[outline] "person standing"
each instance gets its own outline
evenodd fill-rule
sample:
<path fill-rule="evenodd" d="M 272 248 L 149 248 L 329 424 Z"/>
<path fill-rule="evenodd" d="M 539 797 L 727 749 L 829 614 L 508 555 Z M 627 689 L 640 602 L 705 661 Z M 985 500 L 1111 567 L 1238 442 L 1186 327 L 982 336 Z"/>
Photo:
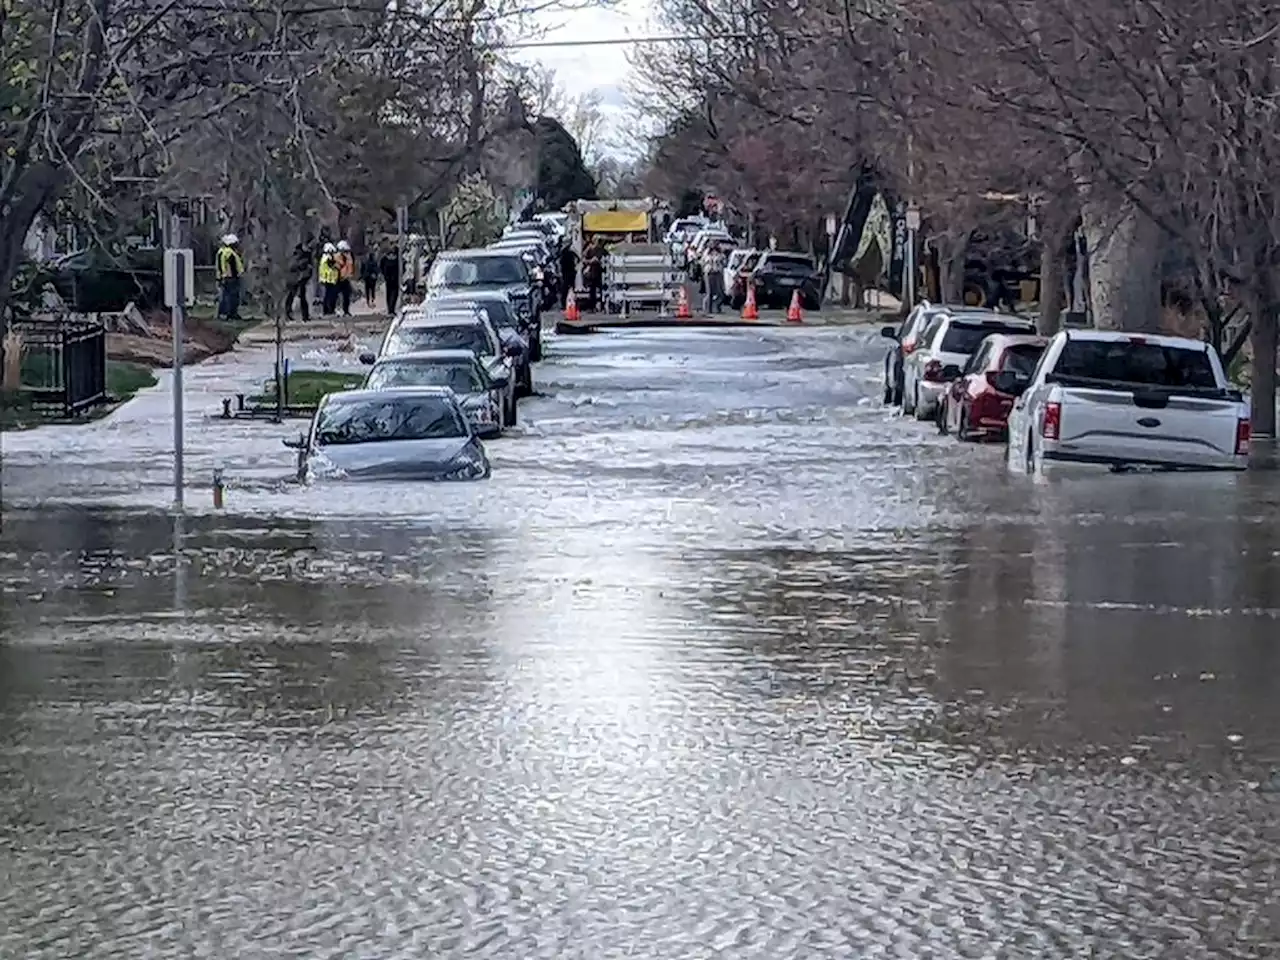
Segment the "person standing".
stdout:
<path fill-rule="evenodd" d="M 398 248 L 390 248 L 383 253 L 379 261 L 379 267 L 384 283 L 387 313 L 390 317 L 395 317 L 400 291 L 400 278 L 401 266 Z"/>
<path fill-rule="evenodd" d="M 319 276 L 322 293 L 322 315 L 326 317 L 332 316 L 336 310 L 340 277 L 340 270 L 337 258 L 337 249 L 333 243 L 325 243 L 319 265 Z"/>
<path fill-rule="evenodd" d="M 708 245 L 702 261 L 705 293 L 705 311 L 709 314 L 719 314 L 724 297 L 724 272 L 726 260 L 720 244 L 711 241 Z"/>
<path fill-rule="evenodd" d="M 222 243 L 216 254 L 216 277 L 219 288 L 219 302 L 216 317 L 230 321 L 240 321 L 239 310 L 244 262 L 238 248 L 239 243 L 238 238 L 233 232 L 222 236 Z"/>
<path fill-rule="evenodd" d="M 378 279 L 380 270 L 378 257 L 375 249 L 370 246 L 362 260 L 360 273 L 364 289 L 365 305 L 372 310 L 375 306 L 375 298 Z"/>
<path fill-rule="evenodd" d="M 341 298 L 344 317 L 351 317 L 350 305 L 353 294 L 353 283 L 356 271 L 356 265 L 347 241 L 338 241 L 336 255 L 339 273 L 338 292 Z"/>
<path fill-rule="evenodd" d="M 583 252 L 583 268 L 584 284 L 587 289 L 590 310 L 594 311 L 598 310 L 601 298 L 603 282 L 603 271 L 605 251 L 598 238 L 593 238 Z"/>
<path fill-rule="evenodd" d="M 313 254 L 309 242 L 303 241 L 295 245 L 289 268 L 284 307 L 287 321 L 291 323 L 293 319 L 292 310 L 293 303 L 296 298 L 300 308 L 302 322 L 308 323 L 310 319 L 310 308 L 307 296 L 307 288 L 313 272 Z"/>
<path fill-rule="evenodd" d="M 566 243 L 559 252 L 561 284 L 560 298 L 560 304 L 562 308 L 568 301 L 569 296 L 576 291 L 576 276 L 578 257 L 570 244 Z"/>

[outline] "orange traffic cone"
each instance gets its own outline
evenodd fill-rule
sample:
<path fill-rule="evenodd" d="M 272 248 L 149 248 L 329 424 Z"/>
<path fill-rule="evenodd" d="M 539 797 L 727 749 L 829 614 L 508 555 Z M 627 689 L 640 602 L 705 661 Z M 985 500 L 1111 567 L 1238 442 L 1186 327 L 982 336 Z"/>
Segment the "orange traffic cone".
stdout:
<path fill-rule="evenodd" d="M 564 321 L 574 322 L 580 320 L 580 313 L 576 297 L 576 290 L 571 290 L 567 297 L 564 309 Z"/>
<path fill-rule="evenodd" d="M 803 322 L 803 314 L 800 297 L 800 292 L 797 290 L 793 292 L 793 296 L 787 312 L 786 319 L 788 323 L 799 323 Z"/>
<path fill-rule="evenodd" d="M 747 293 L 741 316 L 743 320 L 755 321 L 759 319 L 759 315 L 755 292 L 754 285 L 749 284 L 747 288 Z"/>
<path fill-rule="evenodd" d="M 676 319 L 692 319 L 692 314 L 688 300 L 687 290 L 685 286 L 681 283 L 679 290 L 676 315 Z"/>

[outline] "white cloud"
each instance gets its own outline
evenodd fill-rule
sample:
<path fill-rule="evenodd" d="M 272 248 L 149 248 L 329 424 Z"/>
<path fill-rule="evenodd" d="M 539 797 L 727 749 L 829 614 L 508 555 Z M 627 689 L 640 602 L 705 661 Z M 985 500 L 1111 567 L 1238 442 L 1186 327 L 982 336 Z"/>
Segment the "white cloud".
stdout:
<path fill-rule="evenodd" d="M 627 43 L 589 46 L 540 47 L 519 52 L 519 58 L 528 62 L 540 62 L 554 71 L 565 90 L 575 95 L 599 88 L 624 86 L 630 71 L 628 56 L 631 47 Z M 622 0 L 609 8 L 596 7 L 567 11 L 549 11 L 539 18 L 547 32 L 540 42 L 566 42 L 616 39 L 643 34 L 648 13 L 649 0 Z"/>

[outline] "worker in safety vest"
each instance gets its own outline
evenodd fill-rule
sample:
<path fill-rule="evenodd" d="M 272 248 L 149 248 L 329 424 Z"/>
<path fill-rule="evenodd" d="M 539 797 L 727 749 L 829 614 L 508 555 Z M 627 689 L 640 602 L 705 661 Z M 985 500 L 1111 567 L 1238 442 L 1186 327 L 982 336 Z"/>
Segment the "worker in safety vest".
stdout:
<path fill-rule="evenodd" d="M 338 289 L 342 302 L 343 312 L 346 317 L 351 317 L 350 305 L 353 293 L 353 282 L 356 271 L 356 264 L 347 241 L 338 241 L 336 254 L 339 273 Z"/>
<path fill-rule="evenodd" d="M 216 277 L 219 288 L 218 318 L 236 321 L 240 319 L 238 311 L 240 303 L 244 261 L 238 249 L 238 237 L 231 232 L 221 237 L 221 244 L 216 255 Z"/>
<path fill-rule="evenodd" d="M 327 316 L 332 316 L 336 309 L 340 276 L 337 249 L 333 243 L 325 243 L 319 265 L 319 279 L 322 291 L 322 315 Z"/>

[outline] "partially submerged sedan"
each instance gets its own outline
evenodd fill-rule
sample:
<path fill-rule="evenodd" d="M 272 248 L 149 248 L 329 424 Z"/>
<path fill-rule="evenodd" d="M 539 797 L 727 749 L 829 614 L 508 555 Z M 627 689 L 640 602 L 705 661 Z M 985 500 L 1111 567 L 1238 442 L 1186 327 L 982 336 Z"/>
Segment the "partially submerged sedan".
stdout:
<path fill-rule="evenodd" d="M 396 387 L 419 387 L 424 386 L 447 387 L 456 395 L 478 436 L 487 439 L 499 436 L 505 427 L 504 411 L 508 384 L 505 378 L 492 378 L 473 353 L 467 350 L 435 350 L 385 357 L 375 363 L 364 383 L 365 389 L 378 390 Z"/>
<path fill-rule="evenodd" d="M 377 390 L 357 390 L 328 394 L 321 401 L 308 432 L 283 443 L 299 452 L 298 478 L 304 482 L 320 479 L 369 480 L 476 480 L 490 477 L 490 462 L 455 393 L 446 387 L 400 387 Z"/>

